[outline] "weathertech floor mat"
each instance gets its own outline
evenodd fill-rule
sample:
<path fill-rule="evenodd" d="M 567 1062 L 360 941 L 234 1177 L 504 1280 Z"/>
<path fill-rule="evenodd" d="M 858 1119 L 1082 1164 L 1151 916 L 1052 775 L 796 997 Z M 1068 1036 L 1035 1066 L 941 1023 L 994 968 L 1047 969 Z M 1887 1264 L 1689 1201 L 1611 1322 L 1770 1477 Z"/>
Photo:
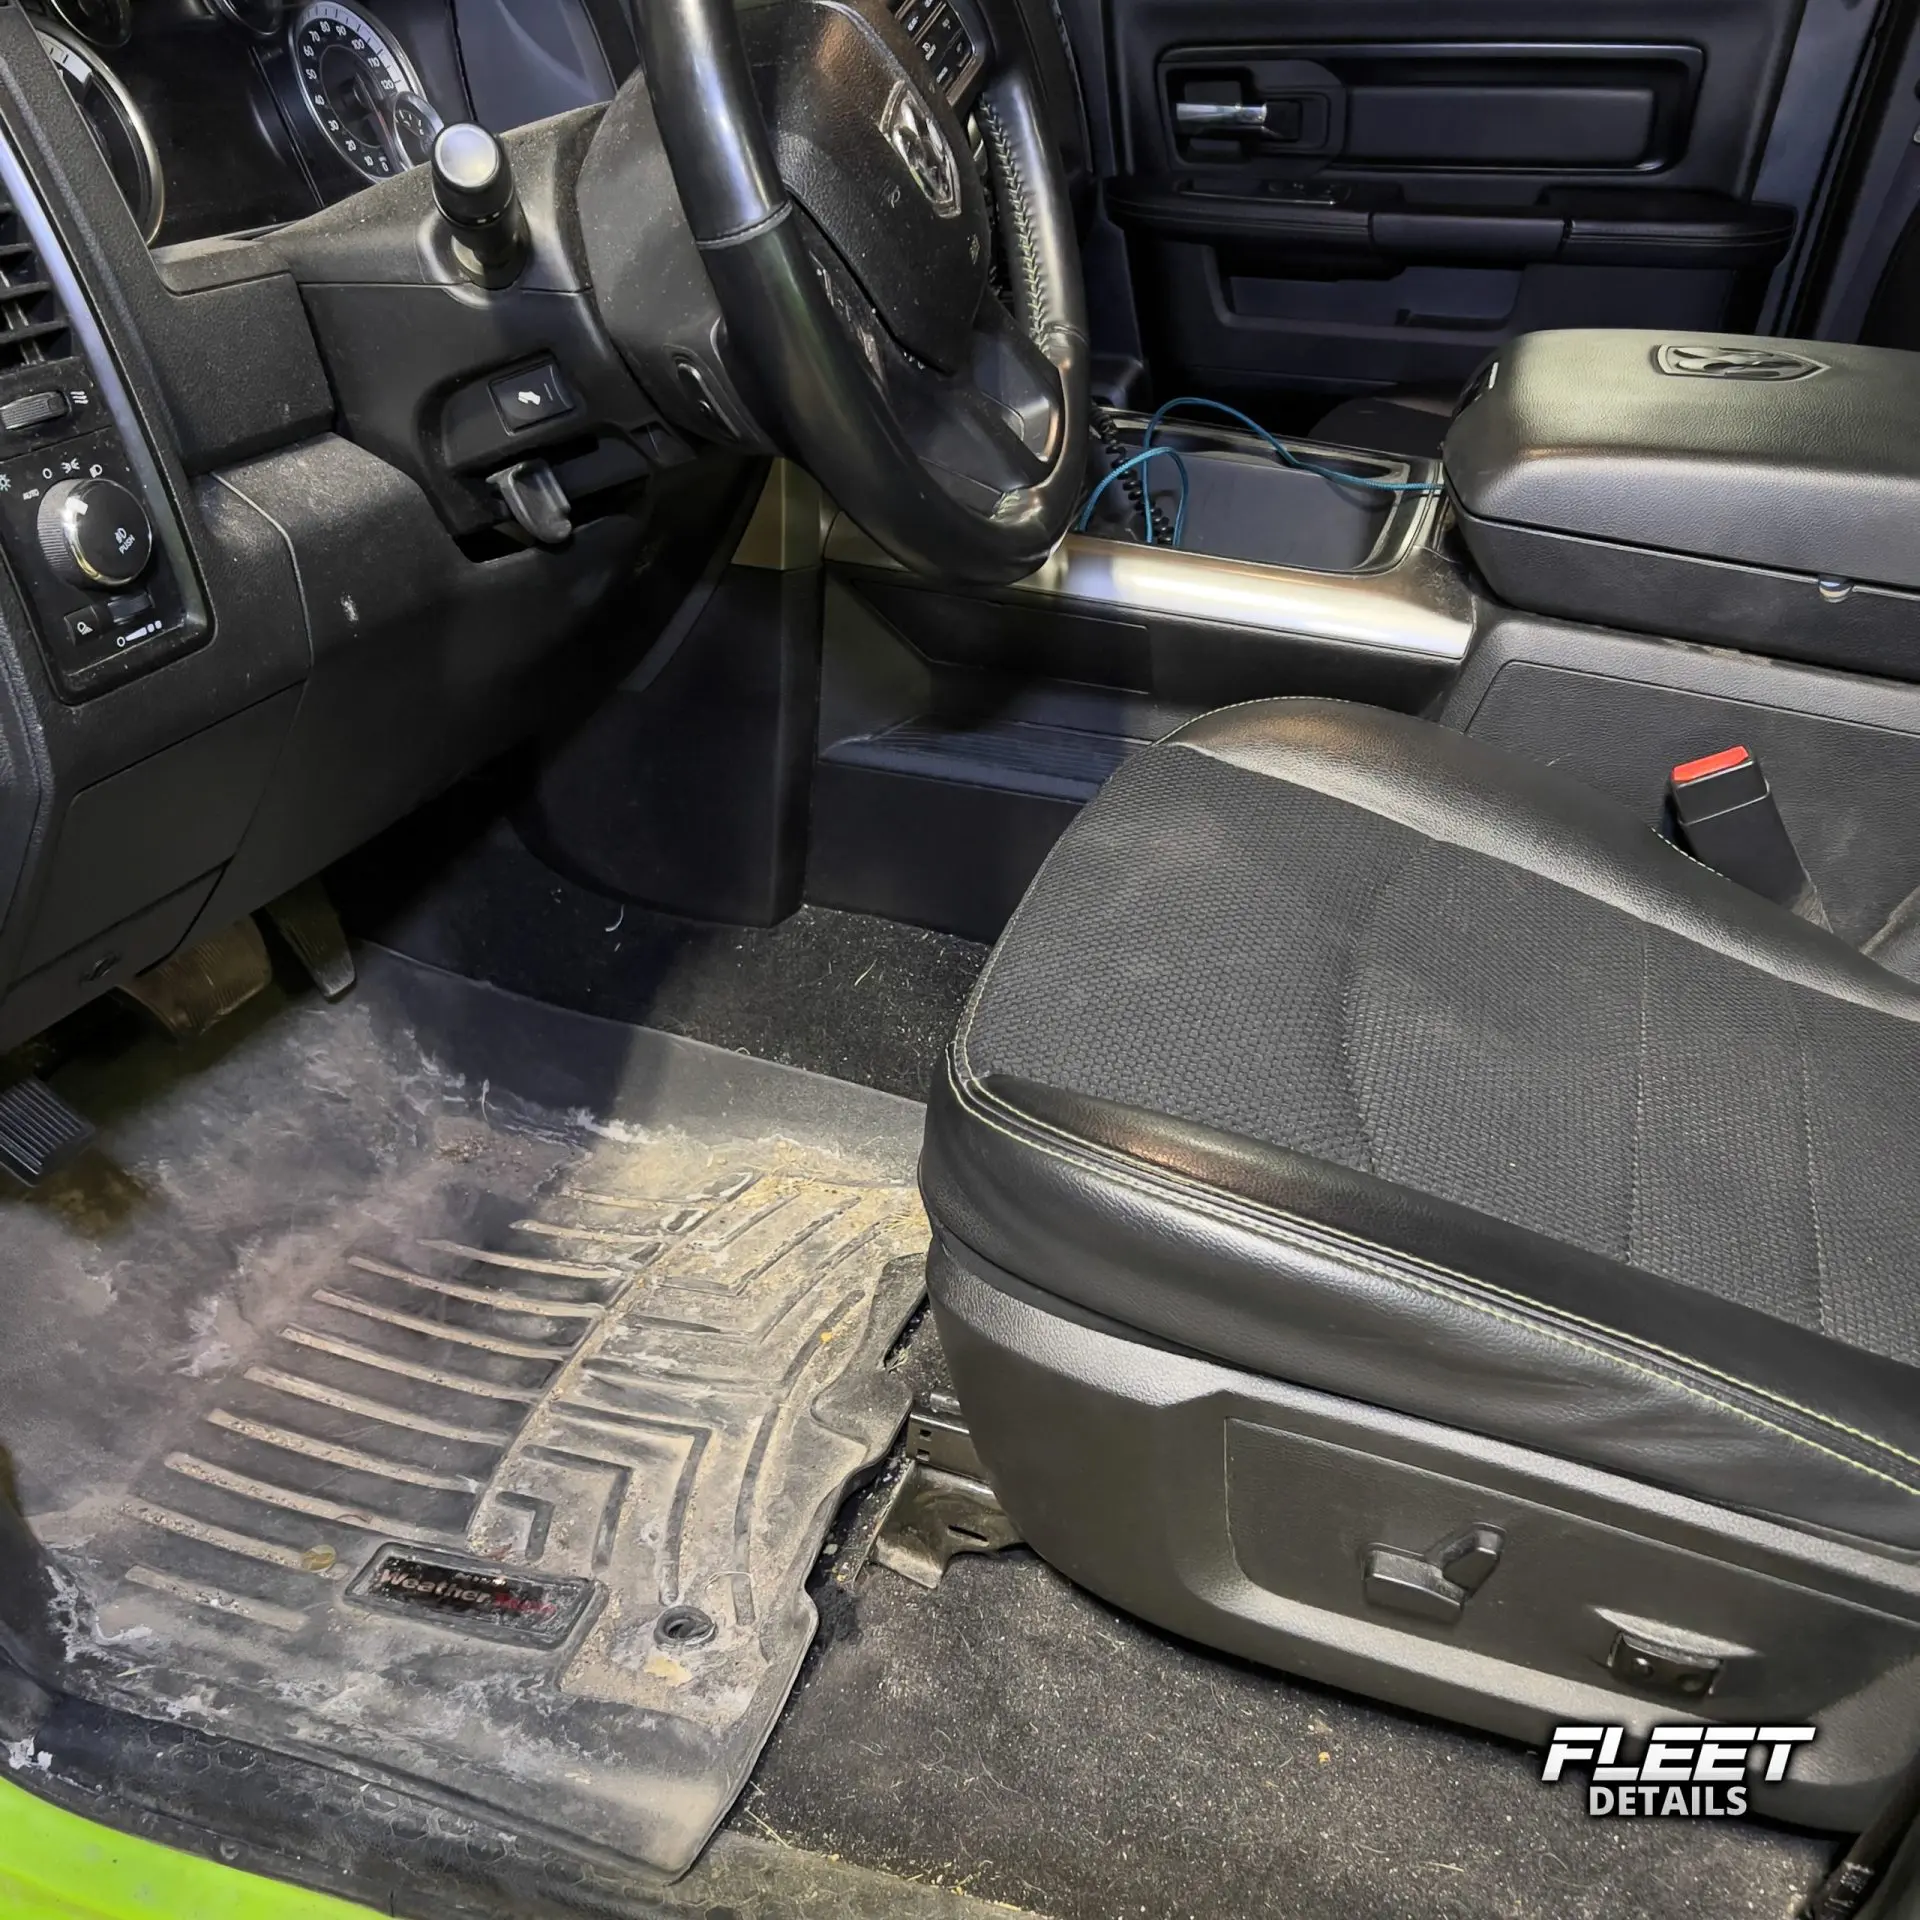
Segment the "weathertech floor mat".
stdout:
<path fill-rule="evenodd" d="M 32 1525 L 61 1566 L 75 1693 L 481 1807 L 548 1838 L 673 1874 L 690 1863 L 750 1772 L 816 1625 L 804 1582 L 847 1484 L 887 1448 L 908 1398 L 882 1363 L 920 1293 L 926 1227 L 910 1182 L 921 1113 L 908 1102 L 650 1032 L 553 1010 L 374 953 L 349 1000 L 252 1008 L 196 1050 L 155 1044 L 62 1074 L 61 1090 L 101 1124 L 102 1151 L 39 1194 L 0 1196 L 0 1271 L 10 1335 L 0 1346 L 0 1426 Z"/>

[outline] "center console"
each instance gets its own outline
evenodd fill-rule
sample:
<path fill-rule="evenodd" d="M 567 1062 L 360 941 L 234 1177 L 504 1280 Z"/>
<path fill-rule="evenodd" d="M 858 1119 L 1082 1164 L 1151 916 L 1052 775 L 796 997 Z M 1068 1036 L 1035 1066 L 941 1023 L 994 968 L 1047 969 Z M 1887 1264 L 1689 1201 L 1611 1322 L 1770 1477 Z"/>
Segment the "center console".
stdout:
<path fill-rule="evenodd" d="M 1476 736 L 1553 763 L 1615 798 L 1660 831 L 1669 772 L 1694 757 L 1741 745 L 1763 763 L 1773 799 L 1834 932 L 1900 973 L 1920 979 L 1920 837 L 1913 832 L 1920 758 L 1920 356 L 1843 344 L 1713 335 L 1580 331 L 1521 337 L 1491 360 L 1449 432 L 1445 459 L 1459 538 L 1490 590 L 1473 650 L 1439 717 Z"/>
<path fill-rule="evenodd" d="M 1181 421 L 1157 428 L 1153 442 L 1180 452 L 1190 493 L 1181 545 L 1167 544 L 1180 490 L 1171 459 L 1136 469 L 1143 494 L 1114 483 L 1087 531 L 1070 534 L 1038 572 L 1001 590 L 955 589 L 906 574 L 844 516 L 828 535 L 820 736 L 813 788 L 807 895 L 819 903 L 887 915 L 983 939 L 996 936 L 1055 837 L 1133 749 L 1210 708 L 1278 694 L 1317 693 L 1415 712 L 1432 705 L 1455 679 L 1475 634 L 1478 608 L 1448 534 L 1450 516 L 1437 465 L 1290 442 L 1291 469 L 1261 440 L 1236 428 Z M 1123 414 L 1109 420 L 1115 458 L 1139 450 L 1149 423 Z M 1143 493 L 1150 493 L 1160 534 L 1146 542 Z"/>
<path fill-rule="evenodd" d="M 1485 580 L 1508 605 L 1608 627 L 1715 643 L 1770 656 L 1904 680 L 1920 680 L 1920 356 L 1838 343 L 1591 330 L 1526 335 L 1487 365 L 1447 436 L 1446 467 L 1462 536 Z"/>
<path fill-rule="evenodd" d="M 1256 437 L 1206 424 L 1161 427 L 1154 439 L 1181 451 L 1190 482 L 1182 545 L 1166 544 L 1181 491 L 1170 459 L 1144 466 L 1034 576 L 994 593 L 957 592 L 907 577 L 843 520 L 830 535 L 822 715 L 814 787 L 809 897 L 985 938 L 996 935 L 1053 839 L 1134 747 L 1208 707 L 1272 695 L 1327 694 L 1422 712 L 1575 774 L 1660 828 L 1673 766 L 1739 744 L 1763 759 L 1774 797 L 1837 933 L 1920 973 L 1920 839 L 1910 829 L 1920 774 L 1920 355 L 1711 334 L 1573 331 L 1525 336 L 1500 349 L 1468 391 L 1448 433 L 1442 491 L 1440 467 L 1288 442 L 1291 471 Z M 1140 448 L 1145 421 L 1112 421 L 1113 456 Z M 1153 544 L 1141 512 L 1157 507 Z"/>

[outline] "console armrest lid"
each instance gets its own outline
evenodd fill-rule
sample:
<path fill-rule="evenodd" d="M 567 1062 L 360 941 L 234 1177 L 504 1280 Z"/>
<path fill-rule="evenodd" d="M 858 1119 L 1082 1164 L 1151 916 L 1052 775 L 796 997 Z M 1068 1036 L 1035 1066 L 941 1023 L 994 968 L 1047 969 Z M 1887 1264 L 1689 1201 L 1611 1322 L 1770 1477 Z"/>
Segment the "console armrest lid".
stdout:
<path fill-rule="evenodd" d="M 1446 476 L 1468 523 L 1485 522 L 1820 577 L 1920 590 L 1920 355 L 1855 345 L 1679 331 L 1569 330 L 1521 336 L 1497 353 L 1449 431 L 1445 449 Z"/>

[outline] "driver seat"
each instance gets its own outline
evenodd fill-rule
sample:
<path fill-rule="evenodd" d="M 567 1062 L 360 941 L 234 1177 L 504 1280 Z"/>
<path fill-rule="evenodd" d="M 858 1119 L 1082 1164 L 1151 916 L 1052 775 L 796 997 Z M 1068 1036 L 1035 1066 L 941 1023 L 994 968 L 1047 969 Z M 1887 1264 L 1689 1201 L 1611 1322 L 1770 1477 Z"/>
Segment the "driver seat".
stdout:
<path fill-rule="evenodd" d="M 921 1178 L 935 1232 L 929 1285 L 960 1401 L 993 1488 L 1031 1547 L 1069 1577 L 1145 1619 L 1236 1654 L 1538 1743 L 1558 1724 L 1814 1723 L 1821 1734 L 1753 1804 L 1811 1824 L 1862 1825 L 1920 1740 L 1920 992 L 1828 934 L 1697 865 L 1612 802 L 1568 778 L 1426 722 L 1317 699 L 1229 708 L 1132 757 L 1058 844 L 993 953 L 964 1016 L 931 1108 Z"/>

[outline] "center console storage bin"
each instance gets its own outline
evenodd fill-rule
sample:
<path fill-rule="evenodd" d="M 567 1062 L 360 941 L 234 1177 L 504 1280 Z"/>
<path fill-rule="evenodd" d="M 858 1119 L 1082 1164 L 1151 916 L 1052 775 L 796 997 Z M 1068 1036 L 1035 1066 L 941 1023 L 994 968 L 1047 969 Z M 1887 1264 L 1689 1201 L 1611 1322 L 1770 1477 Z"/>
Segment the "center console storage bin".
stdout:
<path fill-rule="evenodd" d="M 1908 680 L 1920 680 L 1920 355 L 1843 344 L 1617 330 L 1572 330 L 1522 336 L 1486 364 L 1448 434 L 1444 464 L 1462 535 L 1487 583 L 1507 603 L 1531 611 Z"/>

